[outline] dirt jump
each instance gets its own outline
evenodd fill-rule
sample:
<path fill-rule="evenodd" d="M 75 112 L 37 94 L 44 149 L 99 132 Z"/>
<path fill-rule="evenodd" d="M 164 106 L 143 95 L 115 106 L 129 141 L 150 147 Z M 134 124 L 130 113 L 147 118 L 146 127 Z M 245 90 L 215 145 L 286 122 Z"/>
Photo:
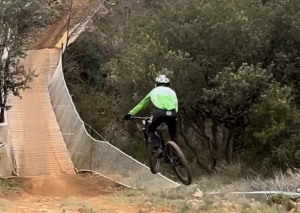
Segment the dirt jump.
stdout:
<path fill-rule="evenodd" d="M 54 115 L 51 105 L 47 87 L 55 68 L 58 58 L 58 49 L 54 48 L 57 42 L 66 29 L 66 17 L 56 23 L 48 29 L 44 36 L 36 46 L 35 50 L 29 51 L 27 57 L 24 61 L 24 66 L 31 67 L 39 72 L 39 77 L 34 80 L 30 85 L 31 89 L 26 90 L 22 95 L 22 99 L 11 97 L 11 103 L 14 107 L 8 112 L 8 119 L 12 141 L 19 177 L 14 179 L 21 182 L 20 189 L 12 193 L 2 193 L 0 197 L 0 212 L 14 212 L 25 213 L 48 212 L 54 213 L 57 212 L 100 212 L 119 213 L 124 212 L 129 213 L 140 212 L 162 212 L 153 209 L 125 203 L 117 202 L 112 198 L 117 191 L 122 190 L 122 187 L 100 176 L 89 173 L 81 174 L 76 174 L 74 169 Z"/>
<path fill-rule="evenodd" d="M 149 207 L 142 205 L 132 205 L 122 202 L 118 202 L 115 198 L 115 193 L 120 190 L 122 190 L 122 187 L 98 175 L 86 173 L 87 174 L 65 175 L 42 176 L 26 178 L 17 178 L 22 182 L 21 191 L 0 196 L 0 212 L 36 213 L 44 212 L 59 213 L 65 212 L 96 213 L 101 212 L 114 213 L 135 213 L 150 212 L 154 213 L 162 211 L 152 209 Z"/>

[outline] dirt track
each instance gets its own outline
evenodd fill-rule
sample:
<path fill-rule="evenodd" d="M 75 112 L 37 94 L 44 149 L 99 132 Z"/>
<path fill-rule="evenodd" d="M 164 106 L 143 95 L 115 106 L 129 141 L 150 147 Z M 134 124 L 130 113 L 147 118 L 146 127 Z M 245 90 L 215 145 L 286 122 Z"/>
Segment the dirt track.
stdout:
<path fill-rule="evenodd" d="M 76 175 L 50 176 L 43 176 L 27 178 L 19 178 L 23 183 L 23 188 L 21 193 L 15 193 L 4 196 L 0 201 L 0 212 L 5 212 L 10 213 L 14 212 L 23 213 L 36 213 L 45 212 L 58 213 L 67 212 L 96 213 L 100 212 L 113 213 L 136 213 L 149 212 L 154 213 L 162 211 L 153 210 L 142 205 L 132 205 L 118 202 L 113 198 L 116 191 L 121 190 L 121 188 L 114 183 L 98 175 L 86 174 Z"/>
<path fill-rule="evenodd" d="M 91 175 L 67 174 L 52 173 L 49 175 L 45 175 L 23 178 L 19 178 L 23 182 L 21 192 L 2 195 L 0 201 L 0 212 L 15 212 L 24 213 L 47 212 L 55 213 L 56 212 L 97 212 L 119 213 L 124 212 L 128 213 L 147 212 L 162 212 L 160 211 L 155 211 L 150 208 L 146 208 L 135 205 L 121 204 L 111 199 L 111 195 L 121 189 L 116 184 L 99 176 Z M 66 25 L 66 17 L 63 20 L 59 21 L 49 28 L 48 32 L 45 37 L 41 39 L 36 48 L 40 49 L 45 48 L 53 48 L 65 29 Z M 48 59 L 49 55 L 39 55 L 38 61 L 44 61 Z M 26 173 L 26 168 L 30 168 L 30 161 L 28 161 L 26 166 L 24 163 L 24 173 Z M 87 1 L 75 1 L 73 5 L 80 4 L 88 3 Z M 28 158 L 33 155 L 37 155 L 39 153 L 29 153 Z M 19 112 L 26 114 L 25 108 Z M 31 125 L 29 128 L 34 128 L 37 123 Z M 15 122 L 15 124 L 20 126 L 20 122 Z M 28 136 L 25 133 L 23 139 Z M 43 49 L 42 51 L 35 54 L 43 53 Z M 28 128 L 24 130 L 30 132 Z M 33 170 L 31 174 L 34 174 L 35 170 Z M 35 111 L 29 108 L 28 110 Z M 26 90 L 24 94 L 26 97 Z M 22 155 L 20 159 L 22 162 Z M 32 63 L 35 63 L 33 59 Z M 26 146 L 24 143 L 22 146 Z"/>
<path fill-rule="evenodd" d="M 61 20 L 60 20 L 52 26 L 47 30 L 46 34 L 36 46 L 36 49 L 51 48 L 53 48 L 57 41 L 57 40 L 62 34 L 66 29 L 67 25 L 68 16 L 66 16 Z"/>

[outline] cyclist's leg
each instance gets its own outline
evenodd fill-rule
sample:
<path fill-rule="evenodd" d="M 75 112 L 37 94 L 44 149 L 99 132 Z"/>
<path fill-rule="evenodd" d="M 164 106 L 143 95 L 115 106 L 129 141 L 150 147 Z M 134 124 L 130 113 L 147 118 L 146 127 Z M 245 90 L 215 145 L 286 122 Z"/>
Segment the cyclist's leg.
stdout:
<path fill-rule="evenodd" d="M 169 133 L 171 140 L 175 142 L 176 144 L 177 142 L 177 123 L 176 112 L 175 110 L 171 110 L 166 113 L 165 120 L 166 125 L 167 123 Z"/>
<path fill-rule="evenodd" d="M 158 126 L 164 122 L 164 120 L 162 116 L 161 117 L 159 112 L 154 112 L 153 115 L 152 121 L 150 125 L 148 127 L 148 134 L 150 138 L 152 146 L 154 149 L 160 147 L 161 145 L 155 133 L 156 130 Z"/>
<path fill-rule="evenodd" d="M 167 123 L 169 133 L 171 140 L 175 142 L 176 143 L 178 143 L 177 138 L 177 121 L 175 116 L 171 116 L 173 117 L 167 117 L 165 120 L 166 125 Z"/>

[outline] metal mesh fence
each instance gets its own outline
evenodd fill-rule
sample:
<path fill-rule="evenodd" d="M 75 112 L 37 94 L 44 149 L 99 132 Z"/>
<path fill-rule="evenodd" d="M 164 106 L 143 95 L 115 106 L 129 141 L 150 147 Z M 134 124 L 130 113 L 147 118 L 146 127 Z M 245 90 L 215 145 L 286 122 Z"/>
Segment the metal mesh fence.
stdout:
<path fill-rule="evenodd" d="M 135 188 L 144 187 L 151 188 L 164 189 L 177 187 L 179 184 L 167 178 L 160 174 L 155 175 L 150 172 L 149 168 L 126 154 L 106 141 L 99 141 L 90 136 L 85 127 L 84 123 L 81 119 L 74 105 L 70 94 L 67 88 L 62 69 L 62 55 L 67 46 L 76 39 L 80 33 L 84 30 L 91 17 L 89 17 L 87 22 L 79 27 L 77 25 L 76 33 L 72 33 L 72 34 L 67 45 L 62 46 L 60 58 L 56 70 L 53 75 L 49 87 L 50 96 L 52 105 L 65 142 L 70 153 L 72 161 L 75 167 L 78 171 L 83 170 L 89 170 L 94 171 L 124 185 Z"/>
<path fill-rule="evenodd" d="M 8 122 L 7 122 L 0 124 L 0 141 L 4 144 L 0 144 L 0 177 L 9 177 L 13 176 L 17 174 L 16 166 L 14 158 L 13 149 L 11 142 L 10 133 L 8 129 L 9 129 Z M 5 112 L 5 120 L 7 121 L 7 115 Z"/>

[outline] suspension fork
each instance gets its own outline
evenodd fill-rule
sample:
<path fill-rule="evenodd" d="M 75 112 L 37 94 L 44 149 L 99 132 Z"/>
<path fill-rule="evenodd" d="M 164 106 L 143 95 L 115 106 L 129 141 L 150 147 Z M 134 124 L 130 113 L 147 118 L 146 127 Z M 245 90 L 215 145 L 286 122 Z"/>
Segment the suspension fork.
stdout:
<path fill-rule="evenodd" d="M 143 129 L 144 139 L 147 147 L 149 146 L 147 145 L 151 142 L 150 141 L 147 131 L 147 129 L 145 126 Z"/>

